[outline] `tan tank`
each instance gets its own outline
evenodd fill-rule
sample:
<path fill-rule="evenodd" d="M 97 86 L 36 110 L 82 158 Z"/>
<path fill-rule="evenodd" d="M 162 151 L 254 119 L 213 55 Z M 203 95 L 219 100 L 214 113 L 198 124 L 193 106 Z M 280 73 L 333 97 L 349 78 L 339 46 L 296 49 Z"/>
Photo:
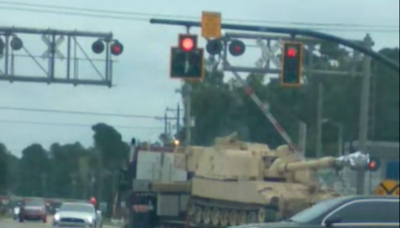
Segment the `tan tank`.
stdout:
<path fill-rule="evenodd" d="M 282 146 L 273 151 L 265 144 L 246 143 L 238 140 L 237 133 L 224 138 L 217 138 L 213 147 L 197 147 L 177 148 L 175 155 L 175 166 L 194 173 L 192 180 L 191 198 L 188 209 L 189 220 L 192 225 L 222 226 L 247 224 L 252 223 L 271 222 L 288 217 L 302 210 L 319 201 L 339 196 L 336 192 L 329 190 L 324 190 L 316 180 L 315 174 L 318 169 L 334 168 L 337 164 L 337 159 L 333 157 L 327 157 L 311 161 L 306 161 L 299 155 L 291 152 L 287 146 Z"/>

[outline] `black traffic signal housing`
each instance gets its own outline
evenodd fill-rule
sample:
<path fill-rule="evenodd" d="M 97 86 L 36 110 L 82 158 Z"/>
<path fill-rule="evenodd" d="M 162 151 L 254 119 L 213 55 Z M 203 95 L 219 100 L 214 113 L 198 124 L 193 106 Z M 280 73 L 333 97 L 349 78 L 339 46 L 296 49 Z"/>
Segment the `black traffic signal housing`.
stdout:
<path fill-rule="evenodd" d="M 203 79 L 204 71 L 203 67 L 204 61 L 204 50 L 199 48 L 193 51 L 189 52 L 182 50 L 178 47 L 172 47 L 171 50 L 170 74 L 170 78 L 174 79 L 178 79 L 192 81 L 200 81 Z"/>
<path fill-rule="evenodd" d="M 303 53 L 303 43 L 297 42 L 284 42 L 282 50 L 282 71 L 280 77 L 280 85 L 287 87 L 298 87 L 302 85 L 302 75 Z"/>
<path fill-rule="evenodd" d="M 375 157 L 370 157 L 369 161 L 366 168 L 367 171 L 375 172 L 379 170 L 381 166 L 381 160 L 379 158 Z"/>
<path fill-rule="evenodd" d="M 187 34 L 180 34 L 178 41 L 178 47 L 171 47 L 170 66 L 170 78 L 175 79 L 187 80 L 192 81 L 201 81 L 203 78 L 204 51 L 204 50 L 197 47 L 197 35 Z"/>

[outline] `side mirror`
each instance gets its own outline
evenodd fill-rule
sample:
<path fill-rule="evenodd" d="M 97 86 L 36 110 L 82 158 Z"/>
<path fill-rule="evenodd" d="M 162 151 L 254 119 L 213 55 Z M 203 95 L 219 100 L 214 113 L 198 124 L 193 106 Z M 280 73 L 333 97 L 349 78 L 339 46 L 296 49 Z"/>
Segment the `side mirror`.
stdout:
<path fill-rule="evenodd" d="M 333 225 L 341 222 L 341 219 L 337 217 L 331 217 L 333 218 L 328 218 L 325 222 L 325 226 L 328 227 L 332 227 Z"/>

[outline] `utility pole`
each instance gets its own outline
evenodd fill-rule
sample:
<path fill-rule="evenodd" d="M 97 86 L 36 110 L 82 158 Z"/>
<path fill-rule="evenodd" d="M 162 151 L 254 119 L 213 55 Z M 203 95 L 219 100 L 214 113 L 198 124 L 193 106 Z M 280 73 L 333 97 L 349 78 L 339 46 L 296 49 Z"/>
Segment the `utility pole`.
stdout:
<path fill-rule="evenodd" d="M 179 135 L 180 131 L 180 112 L 181 112 L 180 108 L 180 104 L 178 102 L 177 106 L 177 110 L 176 117 L 177 117 L 176 122 L 177 135 Z"/>
<path fill-rule="evenodd" d="M 371 57 L 364 54 L 363 65 L 363 71 L 364 75 L 362 80 L 361 95 L 360 113 L 359 134 L 359 150 L 363 153 L 367 153 L 368 145 L 369 115 L 370 97 L 371 81 Z M 361 195 L 365 194 L 365 171 L 366 170 L 362 169 L 357 172 L 357 178 L 356 182 L 357 186 L 357 194 Z M 364 40 L 365 46 L 369 49 L 371 49 L 373 45 L 373 40 L 368 34 Z"/>
<path fill-rule="evenodd" d="M 186 130 L 185 145 L 187 146 L 191 145 L 191 121 L 191 86 L 188 84 L 184 86 L 184 91 L 182 91 L 184 96 L 185 108 L 185 124 Z"/>
<path fill-rule="evenodd" d="M 168 112 L 167 114 L 168 109 L 168 107 L 165 112 L 164 119 L 164 132 L 166 138 L 168 135 Z"/>
<path fill-rule="evenodd" d="M 324 99 L 324 86 L 322 82 L 319 82 L 318 85 L 317 105 L 317 130 L 316 149 L 316 157 L 319 158 L 323 156 L 322 149 L 322 141 L 323 123 L 323 119 Z"/>

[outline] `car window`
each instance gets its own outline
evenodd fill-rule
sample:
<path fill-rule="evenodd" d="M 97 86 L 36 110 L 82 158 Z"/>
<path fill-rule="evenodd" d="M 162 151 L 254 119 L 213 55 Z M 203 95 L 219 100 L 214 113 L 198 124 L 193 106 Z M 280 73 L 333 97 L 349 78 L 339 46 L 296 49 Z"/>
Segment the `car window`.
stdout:
<path fill-rule="evenodd" d="M 340 219 L 341 223 L 399 223 L 399 201 L 384 201 L 386 202 L 378 201 L 364 201 L 350 204 L 341 209 L 330 216 L 330 218 Z"/>
<path fill-rule="evenodd" d="M 91 213 L 95 213 L 94 207 L 92 205 L 88 204 L 64 204 L 60 207 L 60 211 L 67 211 L 80 212 Z"/>
<path fill-rule="evenodd" d="M 25 206 L 31 206 L 40 207 L 44 206 L 44 202 L 42 201 L 27 201 L 23 204 L 25 204 Z"/>

